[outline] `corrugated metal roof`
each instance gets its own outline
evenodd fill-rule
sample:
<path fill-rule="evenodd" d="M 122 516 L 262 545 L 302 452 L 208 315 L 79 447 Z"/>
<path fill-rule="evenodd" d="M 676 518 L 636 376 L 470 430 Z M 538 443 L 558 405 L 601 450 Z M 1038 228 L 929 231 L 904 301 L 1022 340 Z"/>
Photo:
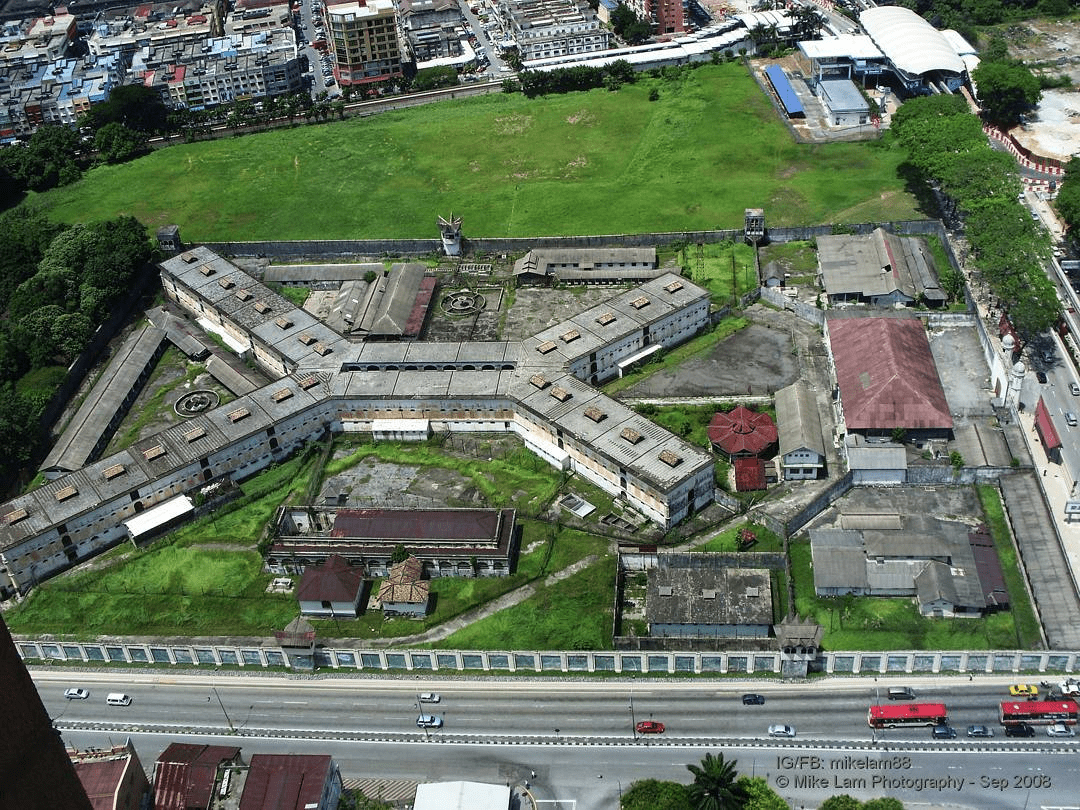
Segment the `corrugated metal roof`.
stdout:
<path fill-rule="evenodd" d="M 324 787 L 332 777 L 333 760 L 328 755 L 266 754 L 254 754 L 252 760 L 238 810 L 302 810 L 313 807 L 320 807 Z"/>
<path fill-rule="evenodd" d="M 154 810 L 186 810 L 208 807 L 218 768 L 222 762 L 238 760 L 240 753 L 240 747 L 173 743 L 159 756 L 155 766 L 154 791 Z"/>
<path fill-rule="evenodd" d="M 1049 451 L 1062 447 L 1062 442 L 1042 397 L 1040 396 L 1036 407 L 1035 416 L 1035 426 L 1043 442 L 1045 449 Z"/>
<path fill-rule="evenodd" d="M 736 491 L 754 491 L 766 489 L 765 462 L 759 458 L 737 458 L 734 463 Z"/>
<path fill-rule="evenodd" d="M 502 514 L 499 509 L 448 509 L 422 510 L 340 509 L 335 516 L 331 537 L 384 539 L 390 541 L 397 539 L 420 540 L 446 540 L 459 542 L 494 543 L 498 539 Z"/>
<path fill-rule="evenodd" d="M 815 396 L 804 382 L 800 380 L 777 391 L 775 398 L 779 451 L 781 455 L 804 449 L 810 450 L 824 456 L 825 450 L 821 427 L 820 414 Z"/>
<path fill-rule="evenodd" d="M 92 805 L 95 810 L 115 810 L 118 789 L 130 762 L 130 758 L 116 758 L 96 761 L 92 760 L 77 761 L 73 763 L 75 771 Z"/>
<path fill-rule="evenodd" d="M 336 602 L 353 602 L 357 599 L 363 583 L 365 573 L 363 566 L 352 566 L 341 556 L 334 554 L 329 556 L 322 565 L 306 567 L 296 591 L 296 599 L 301 602 L 319 602 L 323 601 Z"/>
<path fill-rule="evenodd" d="M 952 430 L 953 422 L 924 327 L 918 318 L 871 316 L 839 317 L 835 313 L 826 320 L 843 407 L 846 426 L 850 430 L 935 429 Z"/>

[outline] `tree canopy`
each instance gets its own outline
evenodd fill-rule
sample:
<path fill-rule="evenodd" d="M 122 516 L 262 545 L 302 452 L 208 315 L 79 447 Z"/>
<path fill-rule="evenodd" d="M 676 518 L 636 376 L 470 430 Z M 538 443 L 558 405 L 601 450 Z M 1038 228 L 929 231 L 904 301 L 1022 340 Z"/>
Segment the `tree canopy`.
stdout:
<path fill-rule="evenodd" d="M 706 754 L 700 765 L 688 764 L 687 768 L 695 778 L 688 791 L 690 799 L 695 810 L 737 810 L 744 807 L 747 798 L 745 787 L 739 783 L 735 760 L 725 760 L 723 753 L 714 755 L 710 752 Z"/>
<path fill-rule="evenodd" d="M 965 110 L 962 98 L 935 96 L 906 101 L 893 119 L 893 134 L 908 151 L 910 163 L 928 184 L 940 191 L 947 220 L 957 224 L 961 218 L 977 269 L 1009 315 L 1015 327 L 1025 338 L 1044 331 L 1056 322 L 1060 314 L 1057 296 L 1044 268 L 1051 252 L 1047 235 L 1037 227 L 1018 198 L 1022 189 L 1014 160 L 992 149 L 982 134 L 979 119 Z"/>
<path fill-rule="evenodd" d="M 3 471 L 9 476 L 34 456 L 41 439 L 38 422 L 42 408 L 54 390 L 43 388 L 42 380 L 55 380 L 55 374 L 35 375 L 35 370 L 56 367 L 60 373 L 86 347 L 96 327 L 108 317 L 112 306 L 131 286 L 137 273 L 149 263 L 153 250 L 145 228 L 131 216 L 87 225 L 64 226 L 51 223 L 42 211 L 18 207 L 0 215 L 0 367 L 0 456 L 11 462 Z"/>
<path fill-rule="evenodd" d="M 621 810 L 695 810 L 689 799 L 687 787 L 679 783 L 649 779 L 645 779 L 633 783 L 622 795 L 620 806 Z"/>
<path fill-rule="evenodd" d="M 1011 127 L 1019 123 L 1023 114 L 1038 104 L 1041 97 L 1041 90 L 1038 78 L 1022 63 L 1015 61 L 989 61 L 984 59 L 971 73 L 971 79 L 976 88 L 979 100 L 987 120 L 1002 127 Z"/>
<path fill-rule="evenodd" d="M 1054 203 L 1057 210 L 1069 227 L 1072 232 L 1080 225 L 1080 157 L 1073 157 L 1066 166 L 1064 176 Z"/>
<path fill-rule="evenodd" d="M 80 127 L 88 127 L 96 133 L 109 124 L 119 124 L 130 130 L 148 135 L 166 132 L 170 113 L 159 92 L 142 84 L 127 84 L 114 88 L 105 102 L 93 105 L 79 121 Z"/>

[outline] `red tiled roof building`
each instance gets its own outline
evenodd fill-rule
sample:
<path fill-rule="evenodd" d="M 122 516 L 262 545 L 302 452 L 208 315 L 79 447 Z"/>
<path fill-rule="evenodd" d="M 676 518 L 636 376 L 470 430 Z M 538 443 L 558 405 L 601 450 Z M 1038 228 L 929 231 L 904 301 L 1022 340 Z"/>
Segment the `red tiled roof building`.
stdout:
<path fill-rule="evenodd" d="M 768 414 L 754 411 L 740 405 L 729 412 L 718 412 L 714 414 L 707 430 L 709 440 L 715 450 L 724 452 L 731 458 L 758 456 L 775 447 L 778 440 L 778 431 L 774 421 Z"/>
<path fill-rule="evenodd" d="M 858 313 L 842 312 L 829 315 L 826 324 L 847 432 L 886 436 L 897 428 L 926 437 L 952 438 L 953 421 L 923 324 L 917 317 L 896 313 L 869 316 Z"/>

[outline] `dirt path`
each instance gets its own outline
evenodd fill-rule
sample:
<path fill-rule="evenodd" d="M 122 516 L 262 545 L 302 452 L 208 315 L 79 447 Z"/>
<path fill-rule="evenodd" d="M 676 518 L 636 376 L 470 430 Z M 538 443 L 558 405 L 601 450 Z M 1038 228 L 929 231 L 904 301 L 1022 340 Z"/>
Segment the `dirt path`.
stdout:
<path fill-rule="evenodd" d="M 380 648 L 395 647 L 441 641 L 453 633 L 477 621 L 495 613 L 523 602 L 536 592 L 536 583 L 529 583 L 511 591 L 482 606 L 466 612 L 446 622 L 421 633 L 409 636 L 386 639 L 377 639 L 365 640 L 365 646 Z M 565 568 L 546 577 L 543 581 L 543 585 L 550 585 L 569 577 L 597 561 L 598 555 L 590 555 Z M 343 645 L 350 640 L 342 640 Z"/>

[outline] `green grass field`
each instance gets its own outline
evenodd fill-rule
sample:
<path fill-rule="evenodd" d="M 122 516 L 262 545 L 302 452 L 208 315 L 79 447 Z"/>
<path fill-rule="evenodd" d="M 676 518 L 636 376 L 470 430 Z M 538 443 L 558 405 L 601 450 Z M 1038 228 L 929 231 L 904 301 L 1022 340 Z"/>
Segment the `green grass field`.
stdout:
<path fill-rule="evenodd" d="M 616 563 L 612 556 L 591 565 L 564 580 L 539 586 L 535 595 L 527 601 L 479 620 L 453 634 L 436 646 L 446 649 L 561 649 L 594 650 L 611 649 L 613 599 Z"/>
<path fill-rule="evenodd" d="M 466 235 L 490 237 L 638 232 L 741 227 L 745 207 L 764 207 L 769 223 L 777 225 L 898 219 L 916 217 L 915 202 L 896 171 L 906 154 L 887 143 L 797 145 L 742 64 L 707 65 L 671 80 L 647 78 L 614 92 L 599 90 L 529 100 L 518 94 L 498 94 L 357 119 L 166 148 L 128 164 L 93 168 L 78 184 L 28 198 L 61 222 L 92 221 L 130 213 L 152 228 L 176 222 L 188 241 L 436 236 L 436 215 L 461 214 Z M 647 101 L 652 87 L 660 88 L 659 101 Z"/>
<path fill-rule="evenodd" d="M 757 287 L 758 283 L 754 260 L 754 249 L 749 244 L 741 243 L 724 242 L 715 244 L 691 245 L 680 250 L 679 258 L 686 275 L 697 284 L 709 290 L 712 300 L 720 304 L 734 303 L 734 299 Z"/>

